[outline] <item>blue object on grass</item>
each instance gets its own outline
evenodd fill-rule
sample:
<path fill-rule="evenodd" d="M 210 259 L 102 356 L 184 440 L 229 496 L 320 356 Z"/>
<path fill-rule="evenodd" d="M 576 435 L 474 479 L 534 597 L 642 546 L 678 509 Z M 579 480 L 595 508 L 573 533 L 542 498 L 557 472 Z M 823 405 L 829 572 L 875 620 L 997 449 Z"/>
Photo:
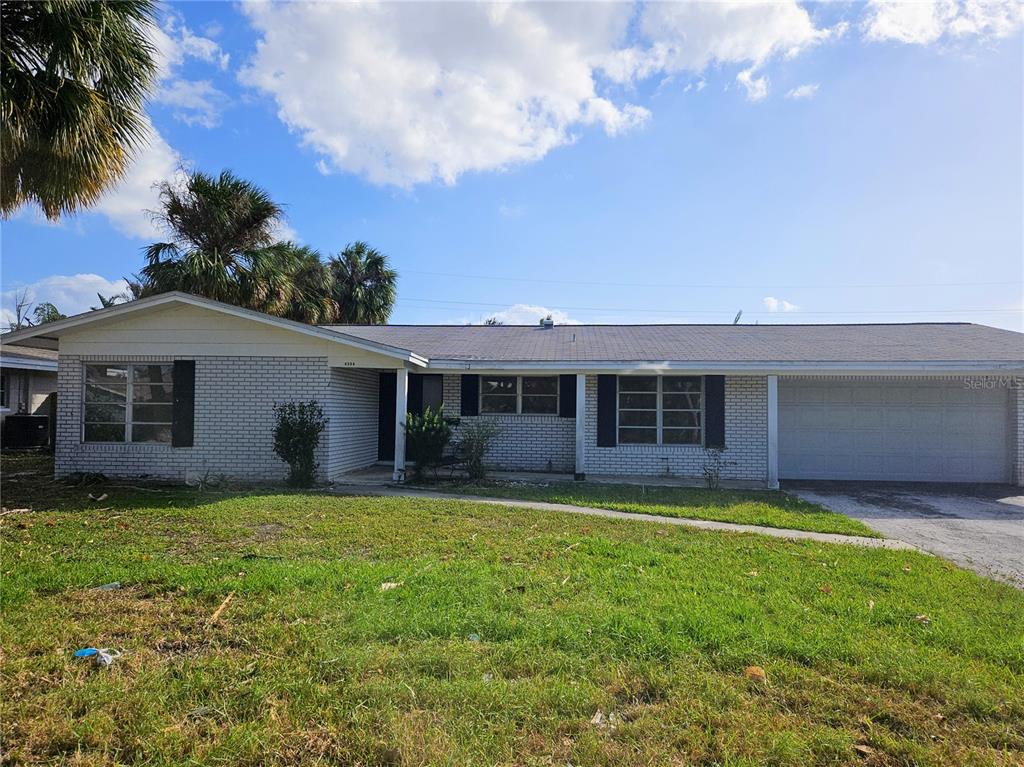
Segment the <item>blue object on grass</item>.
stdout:
<path fill-rule="evenodd" d="M 89 658 L 93 657 L 97 655 L 99 651 L 97 648 L 91 647 L 83 648 L 78 650 L 74 652 L 74 657 L 79 658 Z"/>

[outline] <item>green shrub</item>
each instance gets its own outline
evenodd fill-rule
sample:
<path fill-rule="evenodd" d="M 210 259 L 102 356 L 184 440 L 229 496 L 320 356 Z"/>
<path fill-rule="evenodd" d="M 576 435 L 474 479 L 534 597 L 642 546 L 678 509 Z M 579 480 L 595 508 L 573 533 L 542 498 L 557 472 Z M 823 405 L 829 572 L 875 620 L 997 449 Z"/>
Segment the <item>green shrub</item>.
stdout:
<path fill-rule="evenodd" d="M 444 416 L 442 407 L 435 410 L 428 406 L 422 415 L 407 414 L 405 426 L 407 454 L 410 460 L 415 462 L 414 470 L 416 479 L 421 480 L 425 479 L 427 470 L 436 468 L 441 462 L 452 435 L 451 423 Z"/>
<path fill-rule="evenodd" d="M 326 420 L 321 406 L 315 401 L 308 402 L 290 402 L 275 404 L 274 409 L 276 424 L 274 432 L 274 451 L 289 467 L 288 484 L 295 487 L 309 487 L 314 483 L 318 466 L 315 457 L 321 434 L 326 426 Z"/>
<path fill-rule="evenodd" d="M 484 460 L 491 442 L 500 431 L 494 423 L 484 419 L 475 419 L 466 423 L 460 431 L 460 442 L 468 476 L 472 480 L 477 481 L 486 478 L 487 469 Z"/>

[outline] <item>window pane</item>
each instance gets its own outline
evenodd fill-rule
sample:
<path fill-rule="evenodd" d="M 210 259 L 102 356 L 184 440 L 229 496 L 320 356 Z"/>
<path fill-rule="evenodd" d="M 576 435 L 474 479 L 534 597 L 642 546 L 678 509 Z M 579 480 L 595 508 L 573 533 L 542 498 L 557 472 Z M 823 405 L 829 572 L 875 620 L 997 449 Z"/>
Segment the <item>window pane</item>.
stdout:
<path fill-rule="evenodd" d="M 700 444 L 700 429 L 666 429 L 663 429 L 663 444 Z"/>
<path fill-rule="evenodd" d="M 127 382 L 127 365 L 86 365 L 86 379 L 88 382 L 111 383 L 123 384 Z"/>
<path fill-rule="evenodd" d="M 647 411 L 620 411 L 619 416 L 619 426 L 648 426 L 653 427 L 657 425 L 657 413 L 653 410 Z"/>
<path fill-rule="evenodd" d="M 132 430 L 132 443 L 146 442 L 171 443 L 171 425 L 137 424 L 133 423 Z"/>
<path fill-rule="evenodd" d="M 619 428 L 619 442 L 625 444 L 655 444 L 657 440 L 657 430 L 644 428 Z"/>
<path fill-rule="evenodd" d="M 700 428 L 700 412 L 696 411 L 665 411 L 663 414 L 663 427 L 685 427 Z"/>
<path fill-rule="evenodd" d="M 122 424 L 93 424 L 87 423 L 85 426 L 85 442 L 125 442 L 125 426 Z"/>
<path fill-rule="evenodd" d="M 524 395 L 540 395 L 544 394 L 551 395 L 558 395 L 558 380 L 557 376 L 531 377 L 523 377 L 522 391 Z"/>
<path fill-rule="evenodd" d="M 503 414 L 516 412 L 516 397 L 504 395 L 488 395 L 484 394 L 481 399 L 481 412 L 486 413 L 494 413 Z"/>
<path fill-rule="evenodd" d="M 126 400 L 127 387 L 109 384 L 86 384 L 85 402 L 90 403 L 124 403 Z"/>
<path fill-rule="evenodd" d="M 172 381 L 173 364 L 132 364 L 133 382 L 138 383 L 166 383 L 169 387 Z"/>
<path fill-rule="evenodd" d="M 126 406 L 114 404 L 86 404 L 85 409 L 85 422 L 114 422 L 123 424 L 126 419 Z"/>
<path fill-rule="evenodd" d="M 148 422 L 165 423 L 170 424 L 172 421 L 172 416 L 173 406 L 162 404 L 155 405 L 135 404 L 132 409 L 132 418 L 133 422 Z"/>
<path fill-rule="evenodd" d="M 558 400 L 556 396 L 528 396 L 524 395 L 522 399 L 522 412 L 536 414 L 557 414 L 558 410 Z"/>
<path fill-rule="evenodd" d="M 653 410 L 657 408 L 657 394 L 646 394 L 620 393 L 619 398 L 619 407 L 622 409 L 649 409 Z"/>
<path fill-rule="evenodd" d="M 669 393 L 686 392 L 700 393 L 701 389 L 701 379 L 698 377 L 687 377 L 672 376 L 663 378 L 663 392 Z"/>
<path fill-rule="evenodd" d="M 619 391 L 644 392 L 657 392 L 657 376 L 619 376 L 618 381 Z"/>
<path fill-rule="evenodd" d="M 133 384 L 133 402 L 138 403 L 169 403 L 173 402 L 172 388 L 170 384 L 157 384 L 153 385 L 145 384 Z"/>
<path fill-rule="evenodd" d="M 493 394 L 516 394 L 516 376 L 498 376 L 496 377 L 481 377 L 481 390 L 484 395 Z"/>
<path fill-rule="evenodd" d="M 693 393 L 691 394 L 663 394 L 663 407 L 667 410 L 687 410 L 685 409 L 699 410 L 701 406 L 699 393 Z"/>

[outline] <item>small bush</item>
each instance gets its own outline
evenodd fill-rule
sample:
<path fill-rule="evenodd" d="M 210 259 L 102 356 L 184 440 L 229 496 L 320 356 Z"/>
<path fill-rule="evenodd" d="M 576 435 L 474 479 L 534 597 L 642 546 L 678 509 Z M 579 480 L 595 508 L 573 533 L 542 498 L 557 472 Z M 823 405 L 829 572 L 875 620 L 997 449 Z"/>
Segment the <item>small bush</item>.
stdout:
<path fill-rule="evenodd" d="M 487 468 L 483 462 L 492 441 L 500 431 L 493 422 L 481 419 L 476 419 L 466 423 L 460 431 L 460 442 L 469 480 L 478 481 L 486 478 Z"/>
<path fill-rule="evenodd" d="M 321 434 L 326 426 L 326 420 L 321 406 L 315 401 L 308 402 L 287 402 L 274 405 L 276 424 L 274 432 L 274 451 L 289 467 L 288 484 L 295 487 L 309 487 L 314 483 L 318 466 L 315 457 Z"/>
<path fill-rule="evenodd" d="M 443 406 L 435 411 L 429 405 L 421 415 L 407 414 L 405 426 L 407 455 L 415 464 L 414 472 L 417 480 L 424 480 L 428 470 L 435 469 L 441 462 L 452 435 L 451 423 L 443 416 Z"/>
<path fill-rule="evenodd" d="M 705 462 L 703 466 L 703 473 L 706 485 L 708 489 L 720 489 L 721 474 L 725 464 L 724 455 L 724 450 L 721 448 L 705 448 Z"/>

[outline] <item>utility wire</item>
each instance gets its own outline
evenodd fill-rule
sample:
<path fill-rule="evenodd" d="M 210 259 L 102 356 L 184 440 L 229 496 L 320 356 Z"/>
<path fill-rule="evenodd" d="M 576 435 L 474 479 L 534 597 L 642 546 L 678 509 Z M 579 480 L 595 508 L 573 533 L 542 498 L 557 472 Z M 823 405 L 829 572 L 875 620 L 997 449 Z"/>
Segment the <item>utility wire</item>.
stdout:
<path fill-rule="evenodd" d="M 661 283 L 640 283 L 554 279 L 489 275 L 464 274 L 403 269 L 400 273 L 456 278 L 533 283 L 619 287 L 670 288 L 682 289 L 689 288 L 728 288 L 753 289 L 786 288 L 790 289 L 833 288 L 854 288 L 858 289 L 877 288 L 913 288 L 985 286 L 1015 285 L 1021 282 L 1020 278 L 1013 280 L 977 282 L 894 283 L 859 284 L 825 283 L 782 284 L 778 283 L 741 284 L 729 283 L 689 283 L 683 284 Z"/>
<path fill-rule="evenodd" d="M 760 311 L 743 312 L 748 315 L 777 316 L 788 314 L 804 316 L 809 315 L 868 315 L 921 314 L 1012 313 L 1020 313 L 1015 309 L 966 309 L 920 310 L 893 310 L 819 311 L 778 312 Z M 585 306 L 545 305 L 545 308 L 561 310 L 627 313 L 683 314 L 728 315 L 734 314 L 733 310 L 695 310 L 679 307 L 670 309 L 597 307 Z M 509 307 L 510 303 L 494 303 L 420 298 L 416 297 L 400 297 L 397 302 L 413 302 L 434 304 L 504 309 Z"/>

